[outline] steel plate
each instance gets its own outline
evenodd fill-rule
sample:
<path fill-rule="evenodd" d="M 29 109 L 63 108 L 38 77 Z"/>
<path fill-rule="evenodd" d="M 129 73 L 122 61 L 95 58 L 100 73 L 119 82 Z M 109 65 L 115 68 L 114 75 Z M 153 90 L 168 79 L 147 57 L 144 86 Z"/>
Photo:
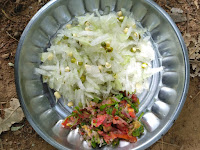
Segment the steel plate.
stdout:
<path fill-rule="evenodd" d="M 70 131 L 61 127 L 61 123 L 64 118 L 71 113 L 72 110 L 65 106 L 62 100 L 56 103 L 52 91 L 47 85 L 42 83 L 41 76 L 35 74 L 33 70 L 41 64 L 39 54 L 46 50 L 50 45 L 50 41 L 61 27 L 71 20 L 77 15 L 83 15 L 87 12 L 94 12 L 96 9 L 105 14 L 111 11 L 117 11 L 123 8 L 133 13 L 136 20 L 139 24 L 148 30 L 147 34 L 151 34 L 151 39 L 156 55 L 156 60 L 152 62 L 153 67 L 163 66 L 164 70 L 163 71 L 152 76 L 150 80 L 150 89 L 139 96 L 141 101 L 139 113 L 145 112 L 142 121 L 145 126 L 145 132 L 143 136 L 139 138 L 137 143 L 129 143 L 121 140 L 119 147 L 115 149 L 145 149 L 161 138 L 162 135 L 165 134 L 172 125 L 178 116 L 183 106 L 185 101 L 189 83 L 189 67 L 187 50 L 180 32 L 168 14 L 154 2 L 150 0 L 52 0 L 39 10 L 31 20 L 25 29 L 21 37 L 17 50 L 15 61 L 15 77 L 18 96 L 27 119 L 40 136 L 55 147 L 59 149 L 90 149 L 85 142 L 81 141 L 79 136 L 77 130 Z M 101 149 L 113 149 L 112 147 L 104 147 Z"/>

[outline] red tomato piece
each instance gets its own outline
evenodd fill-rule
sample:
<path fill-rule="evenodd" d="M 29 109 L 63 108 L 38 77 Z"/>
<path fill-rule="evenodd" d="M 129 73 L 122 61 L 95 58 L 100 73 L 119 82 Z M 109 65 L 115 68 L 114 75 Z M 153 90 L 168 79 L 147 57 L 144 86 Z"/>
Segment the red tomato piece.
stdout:
<path fill-rule="evenodd" d="M 129 112 L 129 114 L 132 118 L 136 118 L 136 116 L 134 112 Z"/>
<path fill-rule="evenodd" d="M 106 117 L 106 113 L 105 115 L 98 115 L 97 118 L 97 122 L 95 126 L 95 127 L 99 127 L 104 121 Z"/>
<path fill-rule="evenodd" d="M 130 136 L 126 134 L 115 134 L 115 136 L 119 138 L 124 139 L 130 142 L 137 142 L 137 138 L 132 136 Z"/>

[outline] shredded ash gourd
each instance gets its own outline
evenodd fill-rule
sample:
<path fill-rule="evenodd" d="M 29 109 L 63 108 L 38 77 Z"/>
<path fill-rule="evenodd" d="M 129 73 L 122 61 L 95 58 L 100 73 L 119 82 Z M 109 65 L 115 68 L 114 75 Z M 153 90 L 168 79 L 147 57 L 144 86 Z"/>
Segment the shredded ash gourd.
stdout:
<path fill-rule="evenodd" d="M 92 98 L 93 99 L 96 97 L 105 99 L 110 95 L 119 93 L 119 91 L 125 91 L 130 94 L 140 94 L 145 89 L 149 88 L 148 78 L 156 72 L 162 70 L 162 68 L 152 68 L 151 61 L 155 59 L 155 54 L 148 36 L 144 36 L 146 30 L 136 25 L 136 23 L 133 17 L 132 13 L 128 13 L 123 10 L 117 13 L 113 12 L 107 15 L 101 16 L 98 12 L 77 17 L 78 23 L 72 22 L 72 24 L 68 24 L 58 31 L 57 35 L 53 40 L 50 47 L 46 50 L 48 51 L 41 54 L 41 60 L 43 63 L 35 70 L 37 74 L 41 74 L 43 78 L 43 82 L 48 84 L 50 88 L 56 91 L 54 94 L 57 100 L 62 96 L 69 106 L 78 106 L 81 102 L 84 108 Z"/>

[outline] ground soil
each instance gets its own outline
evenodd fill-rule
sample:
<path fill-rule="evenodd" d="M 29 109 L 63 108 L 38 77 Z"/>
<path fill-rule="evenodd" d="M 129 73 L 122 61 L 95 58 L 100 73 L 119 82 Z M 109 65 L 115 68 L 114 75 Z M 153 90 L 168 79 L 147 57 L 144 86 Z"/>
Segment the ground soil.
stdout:
<path fill-rule="evenodd" d="M 0 107 L 7 107 L 9 100 L 14 97 L 17 98 L 15 87 L 14 78 L 14 68 L 8 65 L 8 63 L 14 63 L 14 59 L 18 42 L 21 35 L 25 27 L 32 17 L 48 0 L 0 0 L 0 43 Z M 196 77 L 192 79 L 191 77 L 189 90 L 186 102 L 180 115 L 170 130 L 157 142 L 147 150 L 200 150 L 200 104 L 200 77 Z M 40 149 L 45 150 L 53 150 L 55 149 L 41 138 L 32 128 L 25 118 L 20 124 L 25 126 L 19 130 L 14 132 L 10 131 L 5 132 L 0 135 L 0 150 L 6 149 L 7 150 L 15 150 L 13 149 L 22 150 L 29 150 L 27 149 L 36 150 Z M 200 9 L 197 9 L 195 1 L 198 3 L 198 0 L 157 0 L 156 2 L 164 9 L 170 14 L 170 9 L 174 7 L 183 9 L 183 14 L 187 15 L 187 20 L 177 23 L 177 27 L 178 26 L 182 34 L 186 33 L 190 33 L 193 38 L 198 38 L 197 37 L 200 32 Z"/>

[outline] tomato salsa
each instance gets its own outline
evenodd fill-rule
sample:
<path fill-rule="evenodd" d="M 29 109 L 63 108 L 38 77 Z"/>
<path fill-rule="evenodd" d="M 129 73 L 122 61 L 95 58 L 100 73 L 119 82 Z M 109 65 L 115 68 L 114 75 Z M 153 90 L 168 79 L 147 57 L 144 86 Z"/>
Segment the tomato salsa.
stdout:
<path fill-rule="evenodd" d="M 81 103 L 78 108 L 77 106 L 70 116 L 65 119 L 62 124 L 65 128 L 72 129 L 79 128 L 79 132 L 83 139 L 87 141 L 88 144 L 94 148 L 99 147 L 106 145 L 110 145 L 117 146 L 120 140 L 125 140 L 129 142 L 137 142 L 137 137 L 139 137 L 143 134 L 144 130 L 143 124 L 140 122 L 141 114 L 139 117 L 135 117 L 138 110 L 139 101 L 136 95 L 129 96 L 125 96 L 122 92 L 121 94 L 115 95 L 104 100 L 96 98 L 89 102 L 89 106 L 82 108 Z"/>

